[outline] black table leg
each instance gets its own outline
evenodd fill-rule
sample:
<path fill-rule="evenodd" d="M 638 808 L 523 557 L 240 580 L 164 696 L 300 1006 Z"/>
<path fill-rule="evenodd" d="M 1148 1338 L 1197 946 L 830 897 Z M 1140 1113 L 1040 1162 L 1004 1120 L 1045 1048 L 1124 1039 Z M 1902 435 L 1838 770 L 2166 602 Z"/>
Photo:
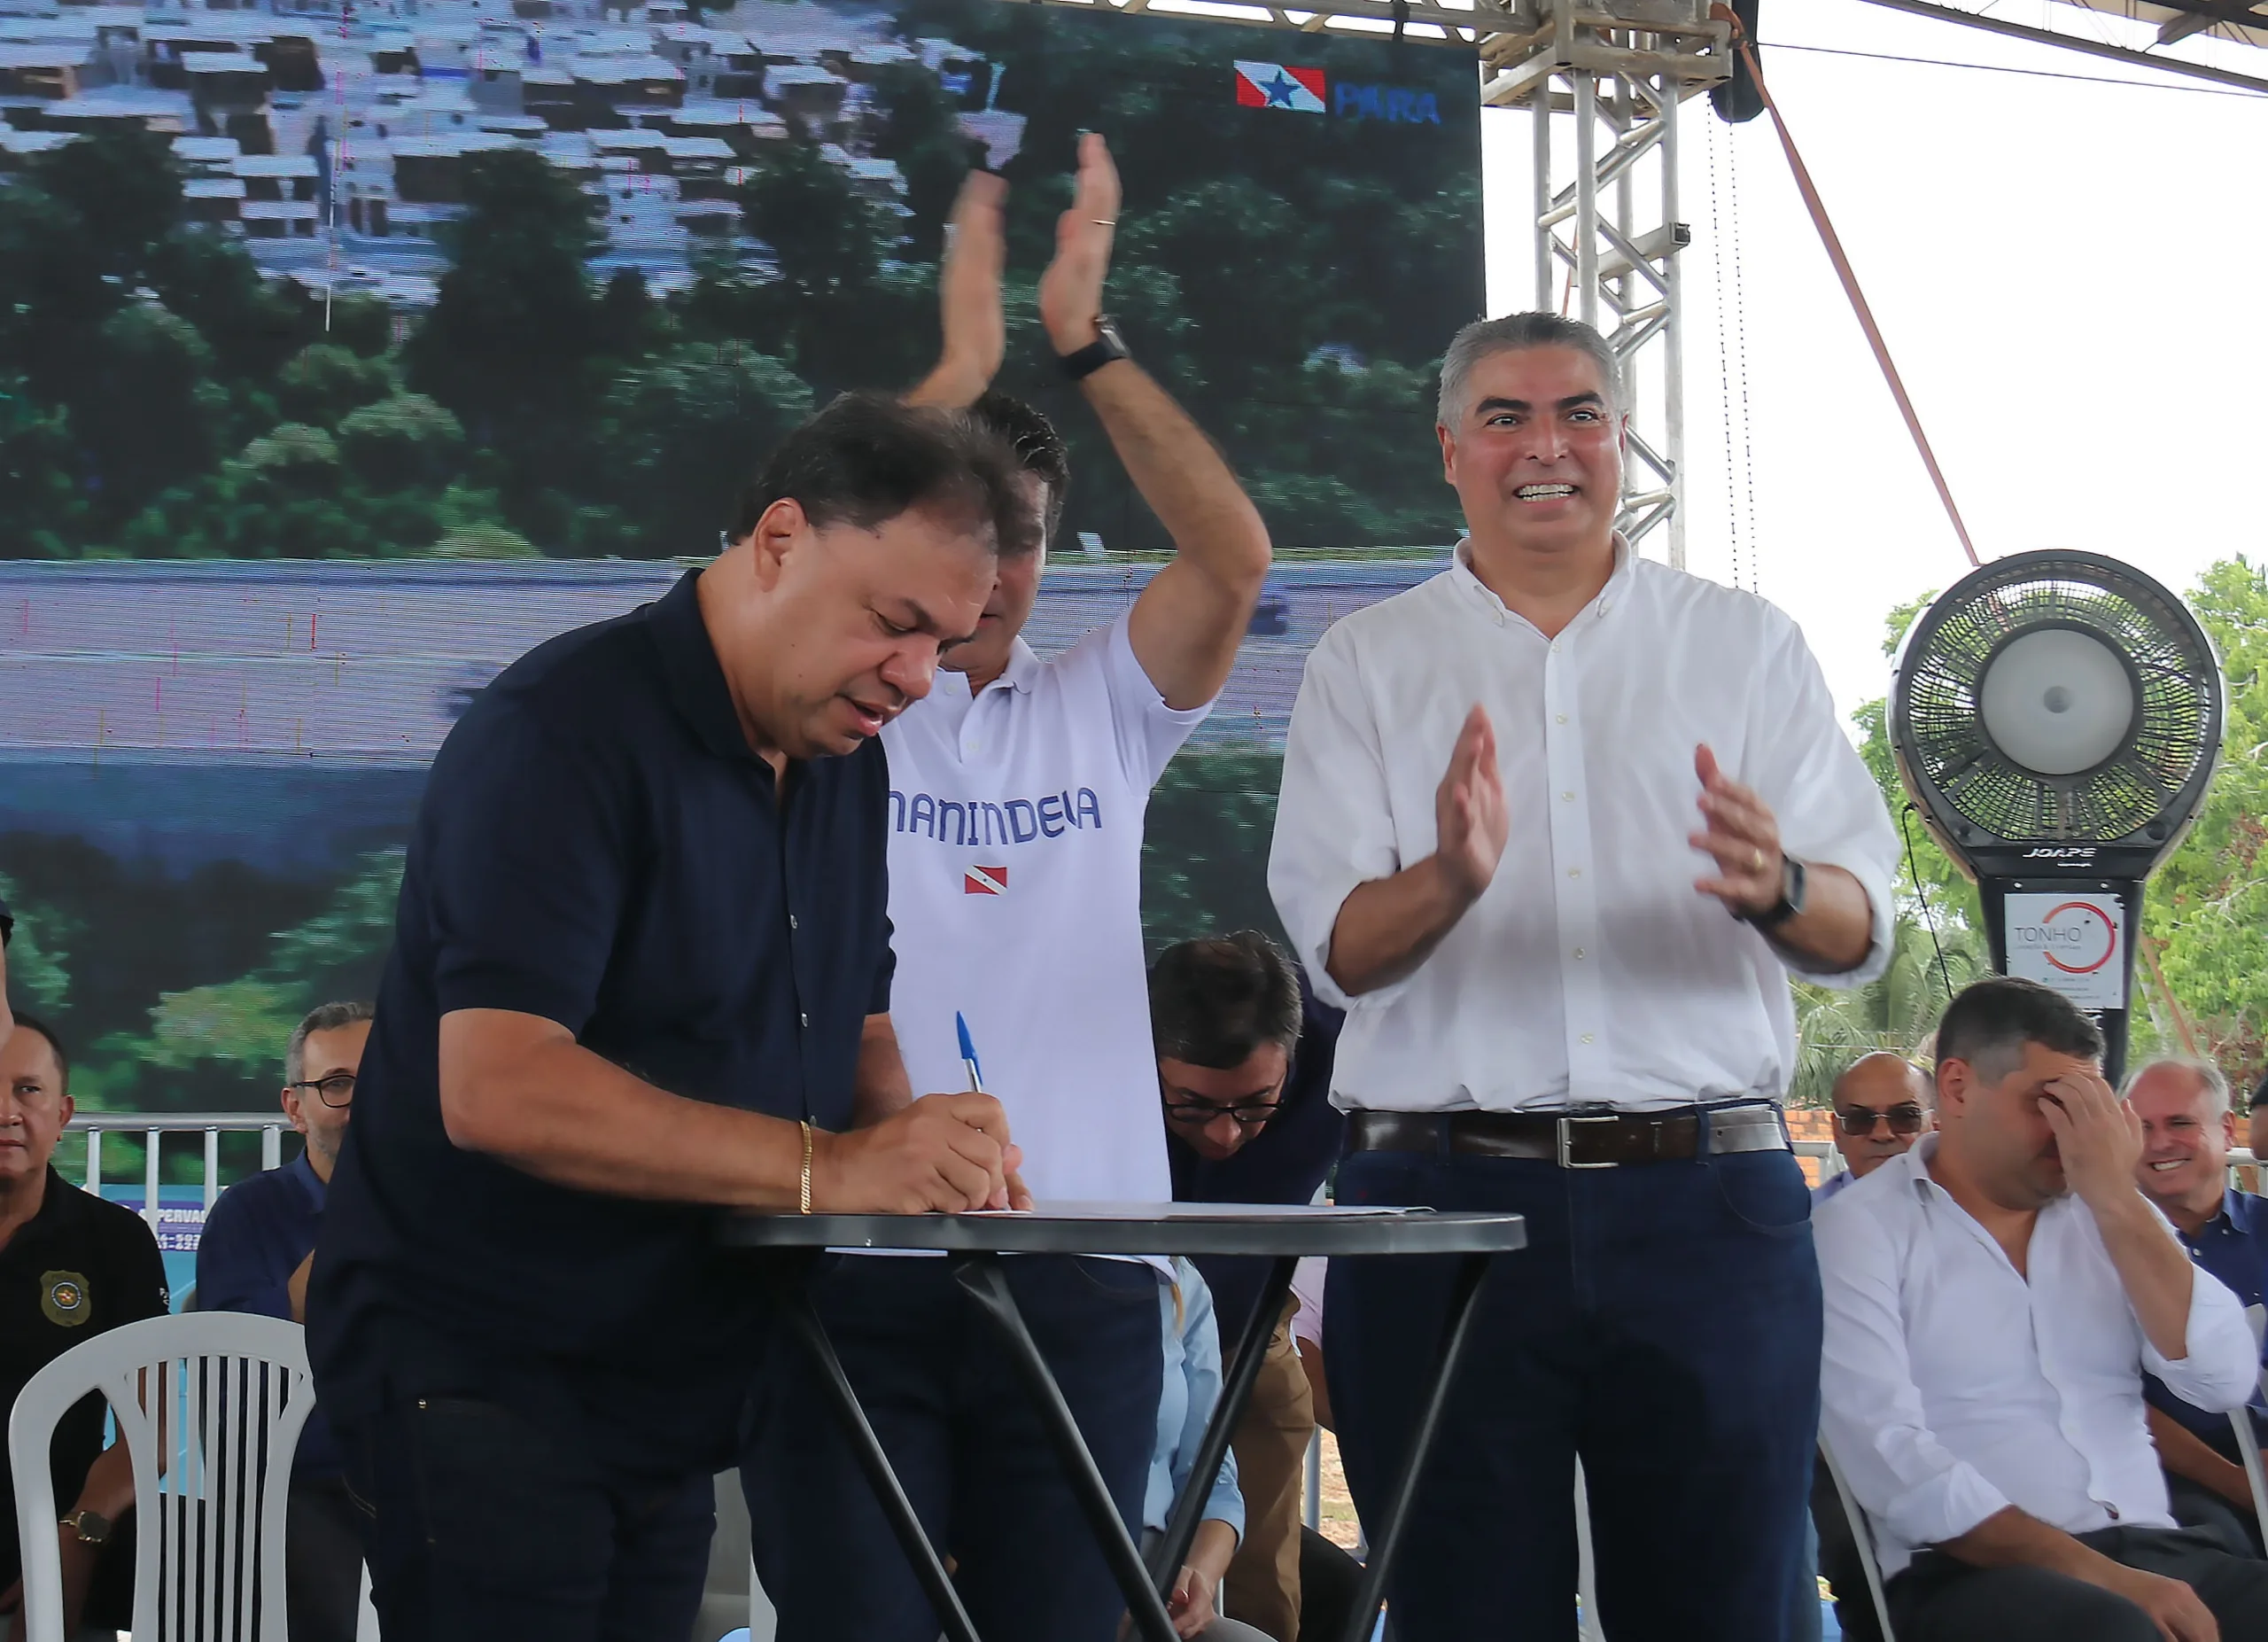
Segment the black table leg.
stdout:
<path fill-rule="evenodd" d="M 1178 1642 L 1171 1619 L 1083 1437 L 1073 1416 L 1016 1304 L 998 1255 L 976 1252 L 954 1257 L 954 1278 L 999 1328 L 1095 1537 L 1127 1599 L 1136 1632 L 1148 1642 Z"/>
<path fill-rule="evenodd" d="M 862 1408 L 811 1300 L 807 1281 L 819 1251 L 812 1249 L 801 1259 L 765 1263 L 780 1316 L 819 1371 L 819 1377 L 853 1451 L 917 1578 L 929 1599 L 948 1642 L 979 1642 L 974 1626 Z"/>
<path fill-rule="evenodd" d="M 1256 1306 L 1247 1321 L 1188 1479 L 1174 1506 L 1165 1532 L 1149 1559 L 1149 1571 L 1161 1593 L 1169 1591 L 1186 1558 L 1236 1425 L 1246 1410 L 1298 1265 L 1295 1256 L 1275 1260 Z"/>
<path fill-rule="evenodd" d="M 1386 1581 L 1428 1454 L 1438 1434 L 1456 1367 L 1466 1343 L 1472 1315 L 1492 1256 L 1480 1252 L 1462 1257 L 1441 1336 L 1436 1373 L 1381 1516 L 1375 1522 L 1357 1599 L 1340 1642 L 1369 1642 L 1385 1599 Z"/>

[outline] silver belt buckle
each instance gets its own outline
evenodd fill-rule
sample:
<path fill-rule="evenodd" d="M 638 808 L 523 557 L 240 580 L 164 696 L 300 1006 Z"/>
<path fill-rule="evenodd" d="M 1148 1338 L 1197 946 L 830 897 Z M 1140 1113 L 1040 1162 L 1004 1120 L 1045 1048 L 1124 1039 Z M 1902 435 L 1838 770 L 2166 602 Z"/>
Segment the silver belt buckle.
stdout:
<path fill-rule="evenodd" d="M 1572 1156 L 1572 1140 L 1574 1125 L 1585 1124 L 1613 1124 L 1620 1121 L 1620 1114 L 1586 1117 L 1562 1115 L 1557 1120 L 1557 1162 L 1560 1167 L 1573 1169 L 1604 1169 L 1621 1166 L 1616 1160 L 1585 1163 L 1575 1162 Z"/>

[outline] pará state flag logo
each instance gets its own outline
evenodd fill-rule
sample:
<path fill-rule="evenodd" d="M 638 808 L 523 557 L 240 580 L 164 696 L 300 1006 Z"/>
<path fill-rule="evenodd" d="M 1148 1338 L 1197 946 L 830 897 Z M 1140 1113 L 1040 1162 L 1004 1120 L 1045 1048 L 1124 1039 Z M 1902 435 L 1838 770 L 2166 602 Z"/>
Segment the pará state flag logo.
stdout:
<path fill-rule="evenodd" d="M 1008 868 L 1005 866 L 969 866 L 964 869 L 964 893 L 969 895 L 1003 895 L 1007 891 Z"/>
<path fill-rule="evenodd" d="M 1326 74 L 1322 68 L 1296 66 L 1273 63 L 1239 60 L 1235 62 L 1237 102 L 1242 106 L 1321 114 L 1325 113 Z"/>

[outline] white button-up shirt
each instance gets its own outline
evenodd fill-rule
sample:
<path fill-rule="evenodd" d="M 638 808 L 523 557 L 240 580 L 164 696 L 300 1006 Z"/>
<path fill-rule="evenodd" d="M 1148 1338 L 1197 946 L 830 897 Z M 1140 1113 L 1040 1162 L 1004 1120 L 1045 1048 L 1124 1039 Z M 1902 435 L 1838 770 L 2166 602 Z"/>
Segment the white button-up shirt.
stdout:
<path fill-rule="evenodd" d="M 1887 964 L 1896 842 L 1879 790 L 1838 721 L 1821 673 L 1792 619 L 1758 597 L 1637 557 L 1620 539 L 1606 587 L 1554 640 L 1508 609 L 1471 572 L 1464 543 L 1447 572 L 1336 623 L 1312 651 L 1291 723 L 1269 878 L 1274 899 L 1319 992 L 1349 1011 L 1337 1055 L 1333 1099 L 1344 1108 L 1415 1110 L 1550 1109 L 1589 1103 L 1645 1110 L 1786 1089 L 1797 1062 L 1787 958 L 1694 883 L 1715 865 L 1687 840 L 1703 827 L 1695 747 L 1709 743 L 1728 776 L 1756 790 L 1773 811 L 1790 856 L 1852 873 L 1873 905 L 1873 949 L 1858 970 L 1816 979 L 1856 985 Z M 1510 838 L 1492 883 L 1423 965 L 1401 983 L 1348 999 L 1325 969 L 1335 920 L 1351 891 L 1427 858 L 1436 848 L 1435 796 L 1463 722 L 1477 701 L 1493 720 L 1511 821 Z"/>
<path fill-rule="evenodd" d="M 2246 1402 L 2260 1372 L 2249 1328 L 2236 1296 L 2203 1270 L 2195 1270 L 2183 1360 L 2169 1362 L 2149 1345 L 2087 1207 L 2069 1194 L 2039 1211 L 2020 1275 L 1992 1236 L 1930 1179 L 1926 1165 L 1940 1137 L 1929 1135 L 1814 1212 L 1825 1301 L 1822 1432 L 1873 1527 L 1884 1576 L 1904 1569 L 1918 1549 L 1959 1537 L 2008 1506 L 2074 1535 L 2115 1526 L 2171 1527 L 2167 1490 L 2147 1427 L 2140 1375 L 2146 1368 L 2198 1406 L 2225 1412 Z"/>

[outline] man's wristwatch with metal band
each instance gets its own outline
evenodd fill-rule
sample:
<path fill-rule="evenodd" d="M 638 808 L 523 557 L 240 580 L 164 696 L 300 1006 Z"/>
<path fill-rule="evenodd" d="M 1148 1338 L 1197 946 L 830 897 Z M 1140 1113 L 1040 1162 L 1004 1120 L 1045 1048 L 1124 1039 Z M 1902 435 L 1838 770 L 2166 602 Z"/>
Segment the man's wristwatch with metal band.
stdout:
<path fill-rule="evenodd" d="M 1783 856 L 1781 891 L 1778 901 L 1764 910 L 1740 914 L 1744 920 L 1764 932 L 1769 933 L 1800 914 L 1804 911 L 1806 901 L 1806 873 L 1804 864 L 1791 857 Z"/>
<path fill-rule="evenodd" d="M 71 1530 L 82 1542 L 90 1546 L 99 1547 L 107 1543 L 112 1532 L 112 1522 L 99 1513 L 88 1509 L 82 1509 L 69 1514 L 58 1519 L 58 1527 Z"/>

